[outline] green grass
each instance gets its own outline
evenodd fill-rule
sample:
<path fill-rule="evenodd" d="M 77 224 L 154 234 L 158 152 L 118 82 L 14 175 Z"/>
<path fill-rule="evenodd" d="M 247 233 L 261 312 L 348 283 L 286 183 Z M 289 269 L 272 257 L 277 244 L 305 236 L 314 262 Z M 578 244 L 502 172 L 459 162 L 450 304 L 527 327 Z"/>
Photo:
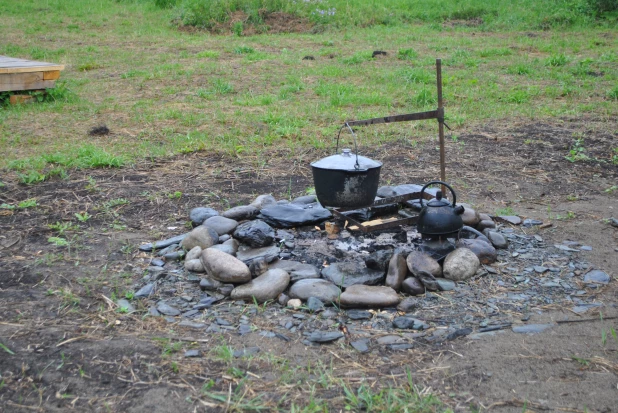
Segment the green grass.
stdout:
<path fill-rule="evenodd" d="M 618 115 L 618 45 L 613 31 L 606 29 L 616 14 L 611 10 L 598 19 L 586 12 L 569 24 L 540 28 L 543 18 L 568 12 L 574 3 L 518 0 L 507 5 L 492 0 L 481 5 L 467 0 L 451 0 L 407 2 L 391 0 L 380 3 L 359 0 L 351 5 L 342 1 L 308 2 L 298 13 L 310 13 L 317 8 L 336 8 L 335 15 L 316 18 L 322 33 L 216 37 L 206 32 L 186 32 L 177 30 L 179 8 L 188 2 L 137 0 L 77 0 L 69 6 L 60 0 L 49 0 L 47 13 L 37 13 L 37 0 L 1 3 L 4 33 L 0 54 L 65 63 L 57 98 L 34 104 L 0 107 L 0 168 L 11 170 L 23 184 L 35 184 L 54 177 L 62 178 L 74 168 L 117 168 L 147 159 L 197 151 L 217 152 L 237 156 L 276 149 L 325 148 L 331 145 L 338 126 L 346 120 L 425 110 L 436 107 L 435 58 L 442 58 L 446 115 L 456 132 L 493 120 L 514 119 L 552 119 L 562 116 L 592 115 L 608 118 Z M 360 130 L 364 144 L 401 139 L 418 142 L 432 138 L 434 129 L 421 122 L 417 129 L 402 123 Z M 112 132 L 103 137 L 88 137 L 89 129 L 104 122 Z M 446 19 L 468 20 L 481 18 L 481 25 L 473 27 L 448 23 Z M 246 2 L 286 8 L 289 1 Z M 44 41 L 40 33 L 55 32 L 55 41 Z M 387 56 L 371 57 L 374 50 L 387 51 Z M 231 4 L 231 0 L 211 2 L 218 7 Z M 302 60 L 307 55 L 315 56 L 315 60 Z"/>

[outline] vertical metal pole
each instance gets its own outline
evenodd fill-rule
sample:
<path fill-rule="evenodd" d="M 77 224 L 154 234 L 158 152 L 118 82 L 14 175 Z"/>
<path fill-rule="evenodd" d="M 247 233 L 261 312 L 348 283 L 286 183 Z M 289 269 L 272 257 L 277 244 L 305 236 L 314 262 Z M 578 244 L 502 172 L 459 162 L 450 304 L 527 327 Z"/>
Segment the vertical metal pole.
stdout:
<path fill-rule="evenodd" d="M 444 131 L 444 127 L 443 118 L 438 118 L 439 126 L 439 136 L 440 158 L 440 177 L 441 181 L 446 182 L 445 167 L 445 152 Z M 439 112 L 443 108 L 442 85 L 441 59 L 436 59 L 437 83 L 438 107 Z M 444 186 L 442 188 L 443 194 L 446 194 Z"/>

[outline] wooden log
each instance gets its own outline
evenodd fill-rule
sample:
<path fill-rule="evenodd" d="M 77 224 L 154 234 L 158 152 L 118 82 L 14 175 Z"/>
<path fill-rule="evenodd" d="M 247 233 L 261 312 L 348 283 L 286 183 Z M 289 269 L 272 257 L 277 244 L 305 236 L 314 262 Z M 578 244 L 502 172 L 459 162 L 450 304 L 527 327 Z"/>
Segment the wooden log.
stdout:
<path fill-rule="evenodd" d="M 28 90 L 53 88 L 56 80 L 44 80 L 43 72 L 31 72 L 29 73 L 0 74 L 0 91 L 13 91 Z"/>
<path fill-rule="evenodd" d="M 59 70 L 54 70 L 52 71 L 44 71 L 43 74 L 43 80 L 55 80 L 59 78 L 60 77 L 61 71 Z"/>

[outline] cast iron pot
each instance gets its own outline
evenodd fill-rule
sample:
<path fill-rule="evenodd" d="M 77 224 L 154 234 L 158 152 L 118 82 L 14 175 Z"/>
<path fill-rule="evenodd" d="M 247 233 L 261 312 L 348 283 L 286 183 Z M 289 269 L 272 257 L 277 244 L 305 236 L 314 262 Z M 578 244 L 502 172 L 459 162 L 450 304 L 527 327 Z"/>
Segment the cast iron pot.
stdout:
<path fill-rule="evenodd" d="M 356 153 L 352 153 L 350 149 L 344 149 L 342 153 L 330 156 L 311 163 L 313 173 L 316 195 L 322 206 L 328 207 L 351 208 L 360 208 L 367 207 L 373 204 L 378 188 L 380 171 L 382 163 L 357 154 L 355 134 L 347 123 L 340 129 L 337 139 L 337 152 L 340 132 L 345 126 L 353 133 Z"/>

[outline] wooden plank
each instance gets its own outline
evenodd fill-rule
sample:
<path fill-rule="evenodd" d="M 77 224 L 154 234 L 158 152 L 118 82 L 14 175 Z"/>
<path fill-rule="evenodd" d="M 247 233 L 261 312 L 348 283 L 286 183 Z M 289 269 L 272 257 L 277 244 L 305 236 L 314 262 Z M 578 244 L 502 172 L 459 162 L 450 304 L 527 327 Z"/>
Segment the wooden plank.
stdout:
<path fill-rule="evenodd" d="M 53 88 L 56 80 L 43 80 L 43 72 L 34 72 L 32 73 L 1 74 L 0 75 L 0 91 L 11 91 L 28 90 Z"/>
<path fill-rule="evenodd" d="M 55 80 L 59 78 L 61 73 L 60 70 L 57 70 L 53 71 L 47 71 L 43 72 L 43 80 Z"/>
<path fill-rule="evenodd" d="M 64 69 L 64 65 L 52 63 L 35 61 L 4 56 L 0 56 L 0 73 L 24 73 L 42 71 L 60 71 Z"/>

